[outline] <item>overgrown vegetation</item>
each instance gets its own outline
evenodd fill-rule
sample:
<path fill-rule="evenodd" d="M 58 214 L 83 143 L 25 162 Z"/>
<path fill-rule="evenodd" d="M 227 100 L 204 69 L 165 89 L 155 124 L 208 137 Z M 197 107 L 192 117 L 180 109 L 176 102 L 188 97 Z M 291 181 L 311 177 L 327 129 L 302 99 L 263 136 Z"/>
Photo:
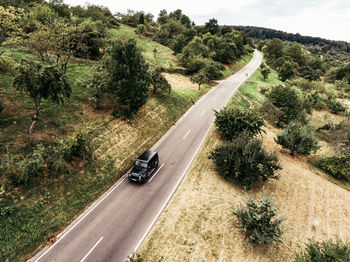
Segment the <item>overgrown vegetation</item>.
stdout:
<path fill-rule="evenodd" d="M 297 254 L 296 253 L 295 262 L 321 262 L 350 261 L 350 243 L 337 239 L 336 241 L 328 240 L 323 242 L 317 241 L 311 241 L 307 245 L 304 251 Z"/>
<path fill-rule="evenodd" d="M 251 137 L 262 133 L 263 132 L 262 128 L 264 124 L 264 121 L 257 111 L 242 109 L 235 107 L 227 107 L 215 113 L 215 123 L 218 130 L 222 137 L 226 140 L 232 140 L 236 138 L 243 132 L 247 133 Z"/>
<path fill-rule="evenodd" d="M 268 245 L 280 242 L 283 231 L 282 225 L 283 219 L 278 217 L 278 212 L 274 205 L 273 200 L 264 194 L 259 196 L 258 200 L 256 202 L 253 197 L 248 197 L 245 203 L 237 207 L 232 213 L 238 218 L 242 232 L 246 234 L 249 242 L 253 244 L 253 246 L 264 245 Z"/>
<path fill-rule="evenodd" d="M 227 179 L 238 183 L 246 189 L 250 189 L 255 184 L 261 180 L 266 181 L 271 178 L 278 179 L 278 175 L 275 174 L 276 171 L 281 169 L 281 166 L 279 165 L 277 155 L 269 152 L 262 148 L 262 141 L 256 138 L 250 139 L 250 135 L 243 133 L 228 143 L 214 149 L 209 156 L 215 162 L 218 173 L 223 177 Z"/>

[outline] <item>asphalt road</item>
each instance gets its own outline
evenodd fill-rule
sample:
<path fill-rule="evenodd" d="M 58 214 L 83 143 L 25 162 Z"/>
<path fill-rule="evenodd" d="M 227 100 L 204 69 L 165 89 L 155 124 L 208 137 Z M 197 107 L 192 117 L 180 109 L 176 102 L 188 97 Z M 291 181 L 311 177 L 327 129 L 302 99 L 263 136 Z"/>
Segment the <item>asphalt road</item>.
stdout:
<path fill-rule="evenodd" d="M 64 262 L 87 261 L 125 261 L 130 253 L 136 251 L 179 185 L 196 154 L 199 150 L 215 119 L 213 109 L 218 110 L 224 106 L 242 83 L 257 69 L 262 60 L 261 52 L 255 51 L 253 59 L 244 68 L 215 87 L 211 90 L 191 107 L 167 133 L 154 145 L 153 149 L 159 152 L 160 159 L 159 167 L 152 177 L 144 184 L 140 185 L 129 182 L 125 176 L 96 201 L 68 227 L 61 234 L 55 244 L 42 250 L 29 261 L 60 261 Z"/>

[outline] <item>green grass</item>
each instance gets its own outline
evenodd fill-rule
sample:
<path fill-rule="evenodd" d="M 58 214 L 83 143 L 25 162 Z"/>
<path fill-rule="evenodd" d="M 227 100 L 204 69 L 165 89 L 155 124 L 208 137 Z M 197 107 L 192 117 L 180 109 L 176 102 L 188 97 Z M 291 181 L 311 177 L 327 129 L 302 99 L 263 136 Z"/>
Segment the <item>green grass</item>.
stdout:
<path fill-rule="evenodd" d="M 266 99 L 265 96 L 260 93 L 260 89 L 264 87 L 268 87 L 274 85 L 283 83 L 278 79 L 278 75 L 276 71 L 272 70 L 266 82 L 262 77 L 260 68 L 258 68 L 248 80 L 244 83 L 241 86 L 229 104 L 229 106 L 233 106 L 237 107 L 248 108 L 250 107 L 252 102 L 262 103 Z"/>
<path fill-rule="evenodd" d="M 112 38 L 132 38 L 136 40 L 139 46 L 142 50 L 144 56 L 146 60 L 151 66 L 151 67 L 155 67 L 160 66 L 166 69 L 172 69 L 177 67 L 177 60 L 173 55 L 173 51 L 169 48 L 158 43 L 147 37 L 143 36 L 141 38 L 134 32 L 135 28 L 123 25 L 122 25 L 117 29 L 110 29 L 109 32 Z M 158 49 L 155 58 L 153 49 Z"/>
<path fill-rule="evenodd" d="M 231 65 L 227 65 L 225 69 L 226 70 L 222 70 L 223 76 L 224 80 L 225 79 L 235 73 L 239 70 L 250 61 L 253 55 L 254 54 L 248 54 L 244 56 L 239 60 L 239 61 Z"/>
<path fill-rule="evenodd" d="M 55 139 L 64 137 L 79 127 L 87 125 L 92 127 L 96 136 L 103 133 L 116 123 L 125 123 L 134 129 L 135 144 L 148 140 L 134 152 L 125 152 L 119 149 L 117 156 L 125 160 L 117 169 L 114 160 L 110 155 L 103 159 L 71 163 L 72 174 L 63 174 L 53 177 L 48 174 L 41 174 L 33 184 L 17 186 L 11 185 L 5 188 L 0 184 L 0 261 L 23 261 L 30 258 L 36 251 L 44 246 L 50 238 L 58 233 L 66 226 L 88 205 L 104 192 L 123 175 L 130 166 L 135 156 L 155 143 L 177 120 L 193 103 L 209 90 L 211 86 L 205 86 L 199 91 L 190 89 L 172 90 L 170 94 L 159 94 L 151 96 L 146 105 L 146 114 L 138 113 L 131 119 L 126 121 L 112 120 L 109 111 L 95 111 L 88 91 L 83 84 L 87 77 L 93 73 L 94 67 L 94 62 L 86 62 L 75 58 L 69 65 L 67 72 L 67 76 L 72 88 L 71 98 L 62 105 L 58 105 L 43 101 L 41 106 L 40 119 L 36 125 L 34 135 L 30 136 L 26 133 L 34 110 L 34 103 L 28 96 L 17 91 L 12 85 L 13 77 L 0 75 L 0 97 L 5 103 L 5 108 L 0 117 L 0 156 L 4 157 L 8 147 L 10 155 L 19 154 L 25 155 L 33 150 L 37 144 L 41 143 L 45 145 Z M 176 60 L 171 54 L 171 50 L 146 38 L 139 39 L 134 33 L 132 28 L 121 25 L 121 29 L 112 29 L 110 33 L 116 37 L 134 36 L 142 48 L 148 62 L 154 65 L 158 64 L 169 69 L 176 66 Z M 33 55 L 20 50 L 13 50 L 4 50 L 18 63 L 22 57 L 37 59 Z M 160 109 L 164 111 L 154 118 L 148 117 L 148 113 L 152 116 Z M 155 46 L 158 50 L 156 58 L 152 57 Z M 140 130 L 140 124 L 146 124 L 149 128 Z M 241 67 L 247 60 L 240 63 Z M 125 147 L 130 147 L 126 142 Z"/>

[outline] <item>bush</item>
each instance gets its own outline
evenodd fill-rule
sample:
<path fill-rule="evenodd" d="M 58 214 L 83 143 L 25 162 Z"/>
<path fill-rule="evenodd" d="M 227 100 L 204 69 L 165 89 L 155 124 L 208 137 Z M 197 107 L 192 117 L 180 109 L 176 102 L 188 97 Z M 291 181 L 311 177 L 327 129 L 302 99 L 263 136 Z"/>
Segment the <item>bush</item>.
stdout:
<path fill-rule="evenodd" d="M 0 56 L 0 73 L 4 73 L 4 74 L 13 72 L 15 65 L 15 63 L 13 59 L 9 57 L 5 56 Z"/>
<path fill-rule="evenodd" d="M 335 114 L 341 113 L 346 111 L 346 108 L 343 106 L 344 105 L 335 99 L 330 99 L 329 102 L 329 107 L 332 113 Z"/>
<path fill-rule="evenodd" d="M 2 112 L 5 106 L 3 102 L 0 100 L 0 114 Z"/>
<path fill-rule="evenodd" d="M 249 197 L 244 205 L 241 205 L 232 212 L 238 219 L 240 223 L 240 227 L 242 231 L 246 234 L 249 242 L 253 244 L 253 246 L 262 245 L 269 245 L 275 242 L 280 242 L 281 237 L 283 233 L 283 230 L 281 226 L 283 219 L 277 217 L 277 211 L 271 198 L 267 197 L 266 194 L 264 196 L 260 196 L 256 203 L 253 198 Z"/>
<path fill-rule="evenodd" d="M 92 153 L 92 150 L 90 144 L 90 140 L 89 135 L 87 130 L 83 129 L 81 130 L 80 130 L 72 136 L 68 138 L 61 142 L 61 146 L 63 147 L 64 157 L 66 161 L 72 161 L 74 157 L 75 158 L 79 158 L 81 159 L 90 157 Z"/>
<path fill-rule="evenodd" d="M 282 116 L 282 110 L 277 107 L 273 105 L 270 101 L 266 100 L 265 100 L 259 109 L 259 111 L 263 117 L 265 119 L 271 124 L 279 126 L 280 123 L 279 120 Z"/>
<path fill-rule="evenodd" d="M 269 153 L 262 148 L 262 141 L 257 139 L 250 139 L 248 134 L 242 134 L 230 143 L 216 147 L 210 154 L 209 158 L 214 160 L 218 173 L 226 179 L 237 182 L 242 185 L 247 189 L 250 189 L 252 185 L 256 183 L 261 179 L 265 181 L 271 178 L 278 179 L 278 175 L 275 175 L 275 171 L 282 169 L 278 162 L 277 154 Z"/>
<path fill-rule="evenodd" d="M 276 140 L 275 138 L 276 143 L 280 144 L 283 148 L 287 148 L 291 151 L 291 155 L 294 155 L 294 152 L 308 156 L 312 151 L 316 152 L 319 148 L 317 139 L 315 137 L 306 127 L 301 127 L 297 122 L 292 122 L 278 135 Z"/>
<path fill-rule="evenodd" d="M 263 132 L 262 127 L 264 125 L 264 121 L 257 111 L 255 111 L 233 107 L 226 107 L 219 112 L 215 111 L 216 118 L 215 123 L 220 134 L 225 140 L 231 140 L 237 137 L 240 133 L 245 132 L 251 137 L 252 137 Z"/>
<path fill-rule="evenodd" d="M 304 102 L 301 91 L 298 88 L 291 86 L 278 85 L 273 87 L 268 95 L 269 101 L 276 107 L 280 109 L 281 113 L 279 117 L 278 121 L 287 124 L 293 120 L 302 118 L 305 113 L 303 109 Z"/>
<path fill-rule="evenodd" d="M 335 178 L 341 180 L 350 181 L 350 163 L 349 163 L 347 158 L 343 155 L 334 155 L 332 156 L 328 156 L 320 158 L 316 161 L 316 166 L 328 173 Z"/>
<path fill-rule="evenodd" d="M 338 239 L 334 242 L 330 240 L 323 242 L 318 242 L 312 241 L 307 244 L 305 251 L 295 255 L 295 262 L 346 262 L 350 261 L 350 243 L 345 243 Z"/>
<path fill-rule="evenodd" d="M 158 91 L 157 90 L 167 91 L 169 94 L 171 90 L 171 86 L 164 76 L 161 74 L 163 70 L 162 68 L 156 68 L 155 70 L 151 72 L 151 83 L 153 86 L 153 92 L 154 94 Z"/>

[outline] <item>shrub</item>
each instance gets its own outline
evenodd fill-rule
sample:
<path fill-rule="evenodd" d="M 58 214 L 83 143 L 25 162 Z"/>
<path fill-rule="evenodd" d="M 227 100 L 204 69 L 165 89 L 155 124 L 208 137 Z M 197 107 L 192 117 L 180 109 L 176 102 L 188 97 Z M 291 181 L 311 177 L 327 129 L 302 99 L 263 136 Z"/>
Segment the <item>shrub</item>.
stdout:
<path fill-rule="evenodd" d="M 278 179 L 278 176 L 274 172 L 282 168 L 279 164 L 277 155 L 266 151 L 262 147 L 262 141 L 257 139 L 250 139 L 248 134 L 244 133 L 229 143 L 215 148 L 210 154 L 209 158 L 214 160 L 218 173 L 226 179 L 237 182 L 242 185 L 247 189 L 250 189 L 252 185 L 256 183 L 261 179 L 265 181 L 271 178 Z"/>
<path fill-rule="evenodd" d="M 301 91 L 298 88 L 291 86 L 278 85 L 273 87 L 270 92 L 268 96 L 269 101 L 276 107 L 280 109 L 281 113 L 278 120 L 283 123 L 287 124 L 293 120 L 302 118 L 303 114 L 305 114 L 303 108 L 304 100 L 303 100 Z"/>
<path fill-rule="evenodd" d="M 291 155 L 294 155 L 294 152 L 308 156 L 312 151 L 316 152 L 319 148 L 317 139 L 315 137 L 306 127 L 301 127 L 297 122 L 292 122 L 278 135 L 276 140 L 275 138 L 276 143 L 280 144 L 283 148 L 287 148 L 291 151 Z"/>
<path fill-rule="evenodd" d="M 2 112 L 5 106 L 3 102 L 0 100 L 0 114 Z"/>
<path fill-rule="evenodd" d="M 283 221 L 283 219 L 277 217 L 277 211 L 271 198 L 267 197 L 265 193 L 262 197 L 261 195 L 256 203 L 252 197 L 248 197 L 246 203 L 237 207 L 232 213 L 239 219 L 240 225 L 241 230 L 245 233 L 247 237 L 249 242 L 253 244 L 253 246 L 262 245 L 269 245 L 275 242 L 280 242 L 283 231 L 281 224 Z"/>
<path fill-rule="evenodd" d="M 75 158 L 88 158 L 92 155 L 92 150 L 90 144 L 90 140 L 88 130 L 84 129 L 80 130 L 72 136 L 66 139 L 62 142 L 61 143 L 62 148 L 63 146 L 64 157 L 66 161 L 72 161 L 74 157 Z"/>
<path fill-rule="evenodd" d="M 252 137 L 263 132 L 262 127 L 264 125 L 264 121 L 257 111 L 255 111 L 233 107 L 227 107 L 218 112 L 215 111 L 216 118 L 215 123 L 220 134 L 225 140 L 231 140 L 237 137 L 240 133 L 245 132 Z"/>
<path fill-rule="evenodd" d="M 271 124 L 279 126 L 279 119 L 281 119 L 282 113 L 281 109 L 280 109 L 272 104 L 269 100 L 265 100 L 262 104 L 259 109 L 259 111 L 263 117 L 265 119 Z"/>
<path fill-rule="evenodd" d="M 35 177 L 41 174 L 44 170 L 44 160 L 42 156 L 42 152 L 38 151 L 34 151 L 34 153 L 29 155 L 17 164 L 17 170 L 19 175 L 17 181 L 15 182 L 20 183 L 27 184 L 27 183 L 32 181 Z"/>
<path fill-rule="evenodd" d="M 9 73 L 13 72 L 15 65 L 15 63 L 12 58 L 11 58 L 7 56 L 0 56 L 0 73 Z"/>
<path fill-rule="evenodd" d="M 332 113 L 335 114 L 341 113 L 346 111 L 346 108 L 343 106 L 344 105 L 335 99 L 330 99 L 329 102 L 329 107 Z"/>
<path fill-rule="evenodd" d="M 311 241 L 311 242 L 307 244 L 305 251 L 297 254 L 296 253 L 295 262 L 346 262 L 350 261 L 350 242 L 345 243 L 338 239 L 334 242 L 331 240 L 320 242 Z"/>
<path fill-rule="evenodd" d="M 162 90 L 162 91 L 166 90 L 169 94 L 171 90 L 171 86 L 166 79 L 161 73 L 162 73 L 163 69 L 158 67 L 153 71 L 151 73 L 151 83 L 153 86 L 153 91 L 154 95 L 157 91 L 158 90 Z"/>
<path fill-rule="evenodd" d="M 316 166 L 328 173 L 335 178 L 341 180 L 350 181 L 350 163 L 349 163 L 347 158 L 343 155 L 334 155 L 332 156 L 328 156 L 320 158 L 316 161 Z"/>

